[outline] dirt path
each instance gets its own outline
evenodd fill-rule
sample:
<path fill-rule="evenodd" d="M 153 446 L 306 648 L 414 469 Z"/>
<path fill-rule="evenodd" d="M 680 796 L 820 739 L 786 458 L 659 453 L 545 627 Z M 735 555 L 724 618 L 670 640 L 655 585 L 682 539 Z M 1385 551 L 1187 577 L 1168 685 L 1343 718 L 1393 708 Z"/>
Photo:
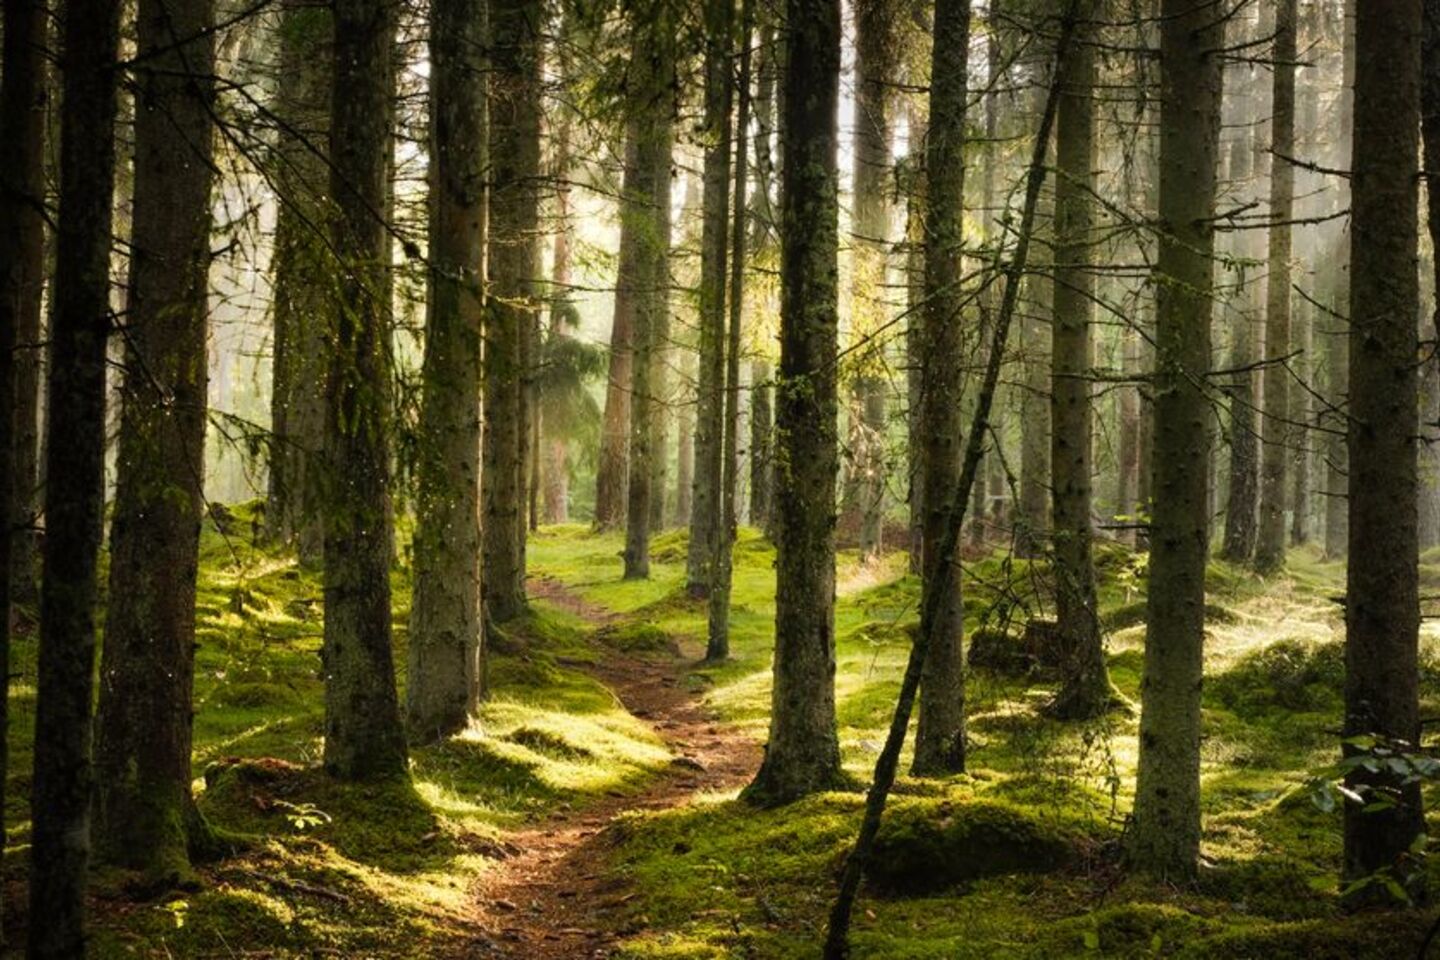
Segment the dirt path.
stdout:
<path fill-rule="evenodd" d="M 668 809 L 686 805 L 698 791 L 728 791 L 747 781 L 760 763 L 761 746 L 715 720 L 683 683 L 687 661 L 682 659 L 646 660 L 607 648 L 589 671 L 617 695 L 628 711 L 651 725 L 677 758 L 640 793 L 605 797 L 576 813 L 562 813 L 508 838 L 517 853 L 488 874 L 477 895 L 478 923 L 489 932 L 489 950 L 478 955 L 533 960 L 609 957 L 615 940 L 635 930 L 624 929 L 624 906 L 633 896 L 622 881 L 602 872 L 610 847 L 602 831 L 614 818 L 629 811 Z M 531 580 L 531 593 L 584 618 L 597 628 L 615 619 L 612 614 L 584 601 L 556 580 Z"/>

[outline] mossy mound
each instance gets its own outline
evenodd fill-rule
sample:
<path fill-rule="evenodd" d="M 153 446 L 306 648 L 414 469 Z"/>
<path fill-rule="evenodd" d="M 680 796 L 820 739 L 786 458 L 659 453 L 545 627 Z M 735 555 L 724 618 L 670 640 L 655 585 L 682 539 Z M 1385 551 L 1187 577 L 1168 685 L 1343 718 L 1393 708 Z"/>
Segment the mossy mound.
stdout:
<path fill-rule="evenodd" d="M 655 563 L 682 563 L 686 561 L 690 536 L 688 525 L 653 536 L 650 545 L 650 560 Z"/>
<path fill-rule="evenodd" d="M 1277 707 L 1293 711 L 1313 711 L 1339 707 L 1344 684 L 1344 651 L 1340 642 L 1313 644 L 1297 640 L 1282 640 L 1244 657 L 1232 668 L 1210 679 L 1207 683 L 1210 692 L 1220 703 L 1237 712 L 1251 712 Z"/>
<path fill-rule="evenodd" d="M 541 753 L 574 760 L 586 759 L 593 756 L 592 752 L 580 746 L 572 744 L 562 737 L 550 732 L 532 727 L 520 727 L 507 735 L 505 739 Z"/>
<path fill-rule="evenodd" d="M 596 632 L 596 639 L 608 646 L 629 653 L 648 653 L 667 652 L 674 649 L 674 641 L 666 632 L 653 623 L 646 621 L 629 621 L 624 623 L 607 626 Z"/>
<path fill-rule="evenodd" d="M 1146 619 L 1147 603 L 1142 600 L 1114 608 L 1101 614 L 1101 628 L 1107 632 L 1113 632 L 1144 624 Z M 1220 604 L 1206 603 L 1204 608 L 1206 624 L 1215 625 L 1233 625 L 1239 621 L 1239 615 L 1233 610 Z"/>
<path fill-rule="evenodd" d="M 1042 937 L 1046 954 L 1053 956 L 1091 955 L 1108 958 L 1145 958 L 1169 955 L 1180 946 L 1223 929 L 1220 924 L 1170 905 L 1150 903 L 1127 903 L 1104 908 L 1089 914 L 1065 919 L 1050 926 Z"/>
<path fill-rule="evenodd" d="M 879 892 L 896 895 L 925 895 L 986 877 L 1058 870 L 1078 860 L 1080 837 L 1075 832 L 1018 807 L 987 801 L 959 803 L 947 800 L 898 804 L 879 832 L 868 873 L 871 884 Z"/>
<path fill-rule="evenodd" d="M 973 632 L 970 638 L 967 661 L 970 668 L 985 670 L 1004 676 L 1022 676 L 1028 674 L 1035 666 L 1034 659 L 1027 650 L 1022 638 L 1008 630 L 984 627 Z"/>
<path fill-rule="evenodd" d="M 1263 858 L 1224 866 L 1201 875 L 1201 890 L 1207 895 L 1228 901 L 1244 912 L 1261 915 L 1272 919 L 1291 920 L 1311 919 L 1332 914 L 1336 900 L 1320 889 L 1320 880 L 1294 861 L 1271 858 Z"/>
<path fill-rule="evenodd" d="M 1428 915 L 1409 910 L 1361 915 L 1340 920 L 1332 919 L 1255 925 L 1190 942 L 1173 955 L 1177 960 L 1374 960 L 1388 960 L 1415 956 L 1430 921 Z"/>

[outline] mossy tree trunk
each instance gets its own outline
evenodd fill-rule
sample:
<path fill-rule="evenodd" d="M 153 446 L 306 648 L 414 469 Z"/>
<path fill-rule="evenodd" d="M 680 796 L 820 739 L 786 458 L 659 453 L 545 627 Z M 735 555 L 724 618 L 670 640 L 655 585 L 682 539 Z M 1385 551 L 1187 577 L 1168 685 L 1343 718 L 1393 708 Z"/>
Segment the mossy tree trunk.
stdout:
<path fill-rule="evenodd" d="M 323 554 L 321 459 L 324 443 L 327 362 L 326 317 L 330 294 L 326 202 L 329 184 L 328 138 L 332 65 L 333 14 L 329 6 L 308 0 L 285 0 L 281 10 L 279 33 L 279 76 L 273 109 L 279 121 L 275 186 L 279 196 L 272 261 L 273 343 L 271 409 L 271 439 L 266 517 L 267 534 L 275 541 L 294 544 L 303 563 L 318 566 Z"/>
<path fill-rule="evenodd" d="M 1416 526 L 1418 401 L 1416 317 L 1419 305 L 1417 257 L 1422 8 L 1421 0 L 1369 0 L 1357 4 L 1352 182 L 1349 396 L 1349 559 L 1346 590 L 1346 737 L 1372 735 L 1418 746 L 1420 738 L 1418 639 L 1420 607 Z M 1348 802 L 1344 811 L 1344 880 L 1355 881 L 1382 870 L 1401 870 L 1411 844 L 1425 829 L 1419 784 L 1400 785 L 1393 776 L 1368 776 L 1363 770 L 1351 777 L 1351 787 L 1387 788 L 1393 805 L 1376 811 Z"/>
<path fill-rule="evenodd" d="M 500 624 L 519 616 L 525 609 L 524 565 L 525 411 L 525 346 L 538 304 L 536 238 L 538 227 L 541 92 L 539 80 L 543 13 L 538 0 L 491 0 L 490 144 L 490 176 L 488 262 L 489 291 L 485 314 L 483 493 L 483 591 L 486 613 Z"/>
<path fill-rule="evenodd" d="M 111 539 L 109 596 L 96 723 L 96 789 L 94 803 L 98 854 L 105 862 L 140 870 L 154 883 L 168 885 L 192 880 L 188 847 L 190 828 L 200 822 L 191 793 L 192 696 L 195 640 L 195 597 L 202 512 L 208 374 L 207 329 L 215 58 L 212 0 L 142 0 L 137 9 L 138 75 L 124 394 Z"/>
<path fill-rule="evenodd" d="M 1097 717 L 1109 707 L 1111 696 L 1099 623 L 1092 549 L 1091 510 L 1092 408 L 1090 370 L 1092 363 L 1091 327 L 1095 281 L 1091 266 L 1094 251 L 1092 197 L 1094 193 L 1095 114 L 1093 91 L 1098 73 L 1092 29 L 1086 26 L 1094 5 L 1082 1 L 1075 39 L 1059 68 L 1061 88 L 1056 135 L 1055 265 L 1051 394 L 1051 463 L 1055 593 L 1058 632 L 1065 662 L 1062 686 L 1050 708 L 1056 716 L 1073 719 Z"/>
<path fill-rule="evenodd" d="M 960 569 L 955 557 L 944 553 L 951 504 L 961 473 L 963 362 L 963 245 L 964 151 L 970 13 L 968 0 L 952 0 L 936 15 L 925 161 L 924 306 L 921 322 L 920 440 L 924 520 L 922 607 L 936 610 L 920 681 L 919 708 L 913 766 L 916 774 L 935 775 L 965 770 L 965 687 Z"/>
<path fill-rule="evenodd" d="M 324 554 L 325 625 L 322 656 L 325 681 L 325 768 L 332 776 L 349 781 L 406 776 L 407 750 L 399 713 L 393 664 L 389 570 L 392 544 L 390 493 L 390 311 L 386 303 L 389 236 L 380 212 L 386 208 L 394 85 L 395 6 L 386 0 L 341 0 L 334 6 L 335 63 L 330 136 L 331 194 L 335 207 L 331 240 L 340 273 L 332 310 L 332 352 L 326 387 Z"/>
<path fill-rule="evenodd" d="M 115 159 L 115 137 L 120 4 L 71 5 L 62 23 L 61 64 L 63 71 L 60 184 L 55 273 L 50 322 L 50 367 L 46 455 L 46 533 L 43 550 L 31 811 L 30 917 L 45 919 L 30 925 L 28 955 L 39 960 L 67 960 L 84 955 L 87 869 L 90 855 L 91 761 L 91 712 L 95 665 L 98 561 L 102 535 L 106 394 L 106 350 L 111 321 L 109 277 Z"/>
<path fill-rule="evenodd" d="M 729 234 L 727 229 L 730 198 L 732 82 L 729 66 L 734 0 L 705 0 L 703 7 L 705 47 L 704 56 L 704 102 L 700 135 L 704 148 L 698 332 L 698 370 L 694 449 L 695 460 L 686 576 L 688 593 L 694 597 L 706 597 L 712 585 L 715 539 L 719 534 L 723 461 L 726 293 Z"/>
<path fill-rule="evenodd" d="M 481 697 L 483 642 L 479 512 L 482 285 L 485 221 L 485 84 L 482 58 L 485 0 L 434 0 L 431 10 L 431 148 L 428 295 L 418 444 L 414 590 L 408 650 L 406 721 L 411 740 L 428 741 L 465 728 Z"/>
<path fill-rule="evenodd" d="M 1294 208 L 1294 167 L 1291 159 L 1295 154 L 1295 77 L 1297 17 L 1297 0 L 1278 0 L 1275 8 L 1271 142 L 1271 190 L 1269 214 L 1265 346 L 1267 365 L 1263 372 L 1263 408 L 1259 522 L 1254 561 L 1257 572 L 1270 573 L 1285 565 L 1287 472 L 1293 458 L 1291 450 L 1299 439 L 1291 426 L 1290 381 L 1292 376 L 1288 356 L 1291 350 L 1291 284 L 1292 220 Z"/>
<path fill-rule="evenodd" d="M 744 794 L 754 802 L 783 803 L 838 784 L 842 775 L 835 713 L 834 540 L 837 445 L 838 261 L 837 130 L 841 29 L 839 0 L 788 0 L 782 125 L 786 136 L 782 165 L 781 207 L 784 232 L 781 267 L 781 354 L 776 403 L 776 631 L 769 737 L 762 766 Z"/>
<path fill-rule="evenodd" d="M 1209 368 L 1215 202 L 1225 21 L 1211 7 L 1184 0 L 1161 0 L 1161 99 L 1156 344 L 1153 403 L 1153 509 L 1150 530 L 1150 571 L 1136 797 L 1128 850 L 1131 863 L 1142 872 L 1178 879 L 1194 875 L 1200 836 L 1200 693 L 1203 652 L 1210 411 L 1202 382 Z"/>

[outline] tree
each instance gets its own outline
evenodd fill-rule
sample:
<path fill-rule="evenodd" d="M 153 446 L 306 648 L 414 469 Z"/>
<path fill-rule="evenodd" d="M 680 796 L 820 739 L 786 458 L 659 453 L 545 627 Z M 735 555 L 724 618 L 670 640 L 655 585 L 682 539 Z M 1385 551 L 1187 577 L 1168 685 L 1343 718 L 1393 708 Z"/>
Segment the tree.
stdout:
<path fill-rule="evenodd" d="M 133 214 L 128 283 L 124 396 L 111 541 L 110 584 L 96 726 L 96 823 L 99 855 L 107 862 L 142 871 L 155 883 L 167 885 L 191 879 L 189 847 L 205 835 L 191 792 L 192 697 L 195 639 L 195 596 L 202 514 L 208 371 L 207 352 L 215 61 L 212 0 L 143 0 L 138 7 L 139 95 L 136 99 Z"/>
<path fill-rule="evenodd" d="M 1213 231 L 1225 21 L 1220 3 L 1162 0 L 1159 229 L 1153 408 L 1153 501 L 1137 787 L 1128 852 L 1132 865 L 1144 872 L 1176 878 L 1194 875 L 1200 832 L 1199 780 L 1200 696 L 1203 653 L 1209 444 L 1208 411 L 1203 382 L 1210 360 Z"/>
<path fill-rule="evenodd" d="M 1051 478 L 1051 449 L 1049 408 L 1050 364 L 1054 291 L 1053 280 L 1053 254 L 1048 243 L 1039 243 L 1032 254 L 1034 269 L 1027 279 L 1027 310 L 1021 321 L 1020 337 L 1024 383 L 1021 399 L 1021 440 L 1016 552 L 1020 557 L 1041 557 L 1050 530 L 1049 497 Z M 1048 93 L 1048 84 L 1038 77 L 1031 89 L 1039 111 Z"/>
<path fill-rule="evenodd" d="M 1349 305 L 1350 271 L 1342 243 L 1336 242 L 1332 256 L 1340 269 L 1334 270 L 1335 283 L 1331 295 L 1333 306 L 1327 323 L 1325 356 L 1326 370 L 1326 416 L 1322 419 L 1328 428 L 1325 457 L 1325 554 L 1328 559 L 1343 558 L 1348 548 L 1348 425 L 1345 408 L 1348 404 L 1348 349 L 1349 333 L 1345 315 Z M 1353 148 L 1353 96 L 1355 73 L 1355 0 L 1344 0 L 1342 12 L 1342 83 L 1337 107 L 1339 134 L 1332 148 L 1336 167 L 1349 162 Z M 1342 208 L 1349 203 L 1349 179 L 1340 182 L 1339 204 Z"/>
<path fill-rule="evenodd" d="M 1291 374 L 1287 358 L 1291 348 L 1291 260 L 1294 199 L 1295 111 L 1295 74 L 1297 54 L 1297 0 L 1277 0 L 1275 23 L 1271 153 L 1272 157 L 1265 338 L 1266 366 L 1262 375 L 1264 409 L 1258 534 L 1254 562 L 1258 572 L 1271 573 L 1284 565 L 1286 540 L 1285 514 L 1287 467 L 1292 457 L 1290 449 L 1299 439 L 1292 428 L 1289 395 Z"/>
<path fill-rule="evenodd" d="M 406 719 L 411 739 L 426 741 L 462 730 L 479 704 L 483 674 L 479 508 L 481 327 L 483 320 L 481 264 L 484 252 L 485 77 L 482 60 L 485 0 L 435 0 L 431 8 L 431 94 L 429 101 L 432 147 L 428 295 L 417 466 L 417 518 L 414 543 L 415 579 L 410 631 Z"/>
<path fill-rule="evenodd" d="M 390 414 L 389 308 L 385 302 L 388 229 L 382 217 L 386 204 L 394 81 L 394 5 L 387 0 L 340 0 L 334 7 L 334 81 L 330 145 L 332 198 L 336 206 L 331 241 L 341 274 L 332 311 L 332 353 L 326 386 L 324 552 L 325 623 L 322 657 L 325 680 L 325 769 L 339 779 L 364 780 L 407 775 L 407 751 L 398 709 L 393 663 L 389 573 L 392 546 L 389 462 Z"/>
<path fill-rule="evenodd" d="M 522 398 L 525 378 L 525 343 L 538 301 L 538 179 L 540 172 L 540 74 L 543 11 L 537 0 L 492 0 L 490 8 L 491 55 L 490 90 L 490 172 L 488 274 L 490 285 L 485 313 L 483 512 L 483 581 L 486 613 L 501 624 L 518 616 L 525 610 L 524 560 L 525 414 Z"/>
<path fill-rule="evenodd" d="M 923 541 L 922 606 L 936 610 L 920 681 L 919 710 L 913 766 L 916 774 L 940 774 L 965 770 L 963 614 L 959 564 L 944 548 L 951 499 L 961 473 L 962 394 L 964 384 L 962 313 L 965 296 L 960 251 L 963 245 L 964 149 L 970 14 L 968 0 L 948 0 L 936 13 L 925 160 L 924 261 L 924 306 L 921 318 L 920 449 L 924 518 Z"/>
<path fill-rule="evenodd" d="M 704 149 L 699 301 L 699 360 L 694 447 L 693 491 L 687 561 L 687 589 L 692 597 L 707 596 L 712 586 L 715 538 L 720 536 L 720 509 L 723 453 L 725 357 L 724 344 L 727 268 L 732 96 L 730 69 L 733 0 L 704 0 L 704 100 L 701 134 Z"/>
<path fill-rule="evenodd" d="M 1093 253 L 1094 138 L 1095 124 L 1093 90 L 1098 76 L 1092 28 L 1085 26 L 1092 9 L 1083 3 L 1076 37 L 1059 67 L 1061 88 L 1056 136 L 1055 269 L 1053 301 L 1051 403 L 1051 461 L 1055 594 L 1060 648 L 1065 659 L 1063 684 L 1050 709 L 1056 716 L 1073 719 L 1102 715 L 1112 701 L 1099 621 L 1094 569 L 1091 552 L 1091 481 L 1092 417 L 1089 369 L 1092 365 L 1091 326 L 1094 294 Z"/>
<path fill-rule="evenodd" d="M 83 957 L 85 947 L 85 888 L 90 850 L 91 740 L 98 564 L 103 518 L 106 347 L 111 325 L 109 275 L 115 159 L 115 123 L 120 4 L 70 5 L 62 23 L 62 89 L 60 196 L 50 334 L 50 369 L 47 428 L 55 442 L 47 443 L 46 534 L 43 548 L 32 797 L 30 916 L 47 920 L 29 927 L 29 955 L 38 959 Z"/>
<path fill-rule="evenodd" d="M 1356 5 L 1352 192 L 1349 384 L 1349 559 L 1346 590 L 1345 737 L 1373 736 L 1418 745 L 1421 732 L 1418 684 L 1419 587 L 1416 530 L 1417 341 L 1415 319 L 1418 309 L 1418 138 L 1421 116 L 1421 61 L 1422 5 L 1420 0 L 1371 0 Z M 1402 785 L 1392 773 L 1367 774 L 1363 769 L 1349 777 L 1351 789 L 1384 790 L 1392 805 L 1375 811 L 1360 803 L 1346 803 L 1344 814 L 1344 878 L 1353 881 L 1396 868 L 1425 826 L 1419 784 Z"/>
<path fill-rule="evenodd" d="M 325 382 L 328 364 L 325 320 L 329 301 L 328 273 L 331 263 L 326 230 L 329 177 L 328 143 L 333 64 L 331 6 L 304 0 L 283 0 L 279 29 L 279 76 L 273 109 L 278 129 L 273 179 L 279 199 L 272 258 L 273 359 L 272 363 L 271 430 L 266 525 L 272 540 L 294 543 L 303 564 L 319 565 L 323 551 L 321 456 L 324 448 Z"/>
<path fill-rule="evenodd" d="M 834 587 L 837 382 L 838 278 L 837 117 L 841 39 L 840 4 L 835 0 L 786 0 L 786 68 L 784 72 L 783 125 L 786 135 L 782 164 L 781 209 L 785 230 L 781 266 L 781 327 L 776 412 L 776 635 L 769 735 L 764 761 L 744 795 L 754 803 L 783 803 L 838 784 L 842 775 L 835 714 Z"/>

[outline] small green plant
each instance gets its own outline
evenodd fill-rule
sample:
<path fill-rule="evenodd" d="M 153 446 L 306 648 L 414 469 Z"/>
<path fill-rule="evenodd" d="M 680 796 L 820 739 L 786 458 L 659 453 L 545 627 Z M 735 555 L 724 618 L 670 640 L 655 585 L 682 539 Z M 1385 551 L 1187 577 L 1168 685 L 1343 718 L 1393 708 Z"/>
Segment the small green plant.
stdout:
<path fill-rule="evenodd" d="M 304 832 L 316 827 L 332 823 L 332 818 L 313 804 L 309 803 L 293 804 L 283 800 L 276 799 L 272 801 L 274 808 L 281 812 L 294 830 L 298 832 Z"/>

